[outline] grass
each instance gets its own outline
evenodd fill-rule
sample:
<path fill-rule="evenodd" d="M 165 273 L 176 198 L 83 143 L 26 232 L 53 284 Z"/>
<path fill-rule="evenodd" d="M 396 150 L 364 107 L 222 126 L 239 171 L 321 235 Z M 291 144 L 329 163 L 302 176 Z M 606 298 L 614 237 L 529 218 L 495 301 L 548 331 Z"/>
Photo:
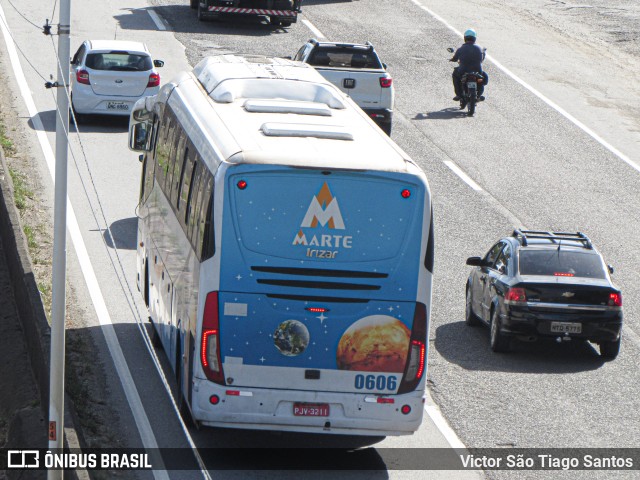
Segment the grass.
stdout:
<path fill-rule="evenodd" d="M 26 224 L 23 228 L 27 241 L 28 246 L 30 250 L 36 249 L 39 245 L 36 240 L 35 235 L 34 229 L 30 226 Z"/>
<path fill-rule="evenodd" d="M 27 208 L 28 204 L 28 200 L 34 200 L 34 193 L 28 187 L 25 181 L 25 175 L 12 168 L 9 168 L 9 172 L 11 176 L 14 188 L 14 197 L 15 205 L 21 212 Z"/>
<path fill-rule="evenodd" d="M 0 123 L 0 145 L 3 149 L 6 155 L 11 156 L 16 153 L 16 149 L 14 144 L 5 134 L 5 127 L 3 123 Z"/>

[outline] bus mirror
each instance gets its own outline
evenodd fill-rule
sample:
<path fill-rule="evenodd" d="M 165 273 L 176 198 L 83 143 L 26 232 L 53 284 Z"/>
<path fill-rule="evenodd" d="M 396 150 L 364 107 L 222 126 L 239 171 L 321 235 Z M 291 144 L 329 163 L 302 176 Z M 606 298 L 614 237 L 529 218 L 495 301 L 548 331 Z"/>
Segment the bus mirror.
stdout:
<path fill-rule="evenodd" d="M 140 122 L 138 123 L 133 123 L 130 128 L 129 137 L 129 148 L 134 151 L 151 151 L 151 124 L 144 122 Z"/>

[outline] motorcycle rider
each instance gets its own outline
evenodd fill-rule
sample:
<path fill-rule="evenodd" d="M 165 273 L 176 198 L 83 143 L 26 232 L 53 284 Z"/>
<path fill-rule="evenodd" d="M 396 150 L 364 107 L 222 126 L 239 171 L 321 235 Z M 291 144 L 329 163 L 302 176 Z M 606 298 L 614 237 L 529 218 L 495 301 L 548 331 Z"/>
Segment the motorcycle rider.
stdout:
<path fill-rule="evenodd" d="M 477 35 L 474 29 L 467 29 L 464 34 L 464 39 L 465 43 L 457 49 L 450 61 L 453 62 L 459 62 L 459 66 L 454 69 L 452 76 L 455 94 L 454 101 L 461 101 L 463 94 L 461 78 L 463 74 L 473 72 L 478 72 L 482 74 L 484 78 L 484 82 L 478 85 L 478 93 L 480 101 L 484 100 L 483 91 L 484 93 L 484 87 L 489 81 L 487 73 L 482 70 L 482 63 L 485 57 L 485 50 L 475 43 Z"/>

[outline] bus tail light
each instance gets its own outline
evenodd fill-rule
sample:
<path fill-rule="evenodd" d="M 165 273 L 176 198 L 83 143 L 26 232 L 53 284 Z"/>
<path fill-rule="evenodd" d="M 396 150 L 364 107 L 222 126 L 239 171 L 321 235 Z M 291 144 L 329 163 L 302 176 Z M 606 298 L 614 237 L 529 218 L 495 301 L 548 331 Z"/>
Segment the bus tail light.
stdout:
<path fill-rule="evenodd" d="M 405 366 L 403 378 L 397 393 L 400 394 L 414 391 L 420 382 L 424 374 L 426 367 L 426 327 L 427 323 L 426 314 L 426 306 L 418 302 L 415 307 L 414 318 L 409 347 L 408 357 Z"/>
<path fill-rule="evenodd" d="M 224 375 L 222 367 L 220 352 L 219 318 L 218 309 L 218 292 L 210 292 L 207 296 L 204 309 L 202 329 L 201 348 L 201 361 L 204 372 L 208 379 L 219 384 L 224 384 Z"/>

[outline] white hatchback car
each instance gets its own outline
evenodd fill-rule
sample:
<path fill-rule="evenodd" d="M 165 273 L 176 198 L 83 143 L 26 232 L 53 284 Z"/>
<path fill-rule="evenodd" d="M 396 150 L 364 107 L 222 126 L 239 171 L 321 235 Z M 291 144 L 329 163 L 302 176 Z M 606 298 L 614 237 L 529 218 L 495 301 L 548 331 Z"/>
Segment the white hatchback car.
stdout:
<path fill-rule="evenodd" d="M 85 114 L 116 115 L 128 116 L 135 102 L 142 97 L 154 95 L 158 92 L 160 84 L 160 76 L 155 68 L 164 66 L 164 62 L 160 60 L 153 60 L 146 45 L 140 42 L 111 40 L 85 40 L 71 60 L 71 97 L 72 107 L 78 120 Z"/>

